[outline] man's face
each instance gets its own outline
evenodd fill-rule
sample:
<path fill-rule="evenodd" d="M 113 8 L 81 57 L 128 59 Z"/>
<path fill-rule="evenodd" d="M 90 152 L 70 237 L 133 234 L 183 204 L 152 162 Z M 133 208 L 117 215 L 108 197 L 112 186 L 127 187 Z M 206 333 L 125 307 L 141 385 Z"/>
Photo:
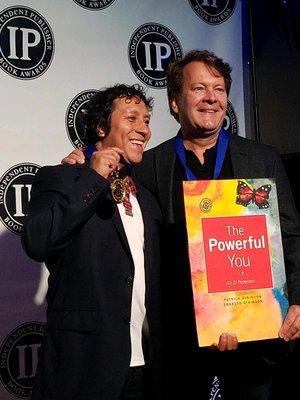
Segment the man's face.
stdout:
<path fill-rule="evenodd" d="M 124 151 L 124 157 L 127 162 L 134 164 L 141 163 L 143 152 L 151 136 L 150 126 L 149 128 L 150 115 L 145 103 L 135 97 L 131 98 L 119 98 L 114 100 L 110 123 L 110 130 L 107 136 L 103 139 L 102 144 L 105 147 L 117 147 Z"/>
<path fill-rule="evenodd" d="M 184 137 L 206 137 L 218 133 L 222 127 L 226 113 L 227 101 L 228 99 L 225 87 L 225 80 L 216 69 L 209 69 L 203 62 L 193 61 L 185 66 L 183 70 L 183 76 L 182 89 L 178 99 L 174 99 L 171 104 L 173 109 L 178 115 Z"/>

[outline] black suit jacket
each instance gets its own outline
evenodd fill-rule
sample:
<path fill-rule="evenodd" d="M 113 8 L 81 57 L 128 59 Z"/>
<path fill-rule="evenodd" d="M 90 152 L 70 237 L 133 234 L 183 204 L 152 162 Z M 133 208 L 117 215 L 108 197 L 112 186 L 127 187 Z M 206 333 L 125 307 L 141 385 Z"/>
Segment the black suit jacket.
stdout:
<path fill-rule="evenodd" d="M 82 166 L 59 165 L 52 167 L 44 167 L 38 173 L 33 184 L 29 208 L 22 235 L 23 246 L 28 255 L 37 261 L 45 261 L 50 273 L 47 300 L 47 332 L 39 360 L 35 389 L 33 398 L 47 400 L 81 400 L 88 399 L 117 400 L 123 385 L 129 367 L 131 351 L 129 327 L 134 269 L 133 261 L 123 226 L 116 206 L 111 198 L 108 181 L 86 165 Z M 160 286 L 158 230 L 161 218 L 159 207 L 151 194 L 137 183 L 139 204 L 143 215 L 145 248 L 146 306 L 149 330 L 149 363 L 153 366 L 155 385 L 159 394 L 161 342 L 160 319 Z"/>
<path fill-rule="evenodd" d="M 143 162 L 138 166 L 135 172 L 140 182 L 150 190 L 158 201 L 162 209 L 164 228 L 164 238 L 163 288 L 165 303 L 164 321 L 167 338 L 166 342 L 169 347 L 168 357 L 170 361 L 174 354 L 177 362 L 177 372 L 179 376 L 186 373 L 190 387 L 195 382 L 199 382 L 199 369 L 201 365 L 206 367 L 206 372 L 211 371 L 212 375 L 225 372 L 239 374 L 249 375 L 249 380 L 253 379 L 253 374 L 260 375 L 265 365 L 258 366 L 259 356 L 269 352 L 273 353 L 266 342 L 259 342 L 239 345 L 238 352 L 227 352 L 220 354 L 209 349 L 198 349 L 196 330 L 193 308 L 193 299 L 187 247 L 187 239 L 184 216 L 176 214 L 173 201 L 174 191 L 174 172 L 176 156 L 172 146 L 172 140 L 169 140 L 148 151 L 144 155 Z M 258 178 L 271 177 L 276 179 L 282 233 L 290 304 L 300 304 L 300 221 L 292 197 L 290 188 L 278 152 L 272 147 L 236 136 L 230 136 L 229 152 L 233 173 L 233 178 Z M 257 358 L 252 362 L 248 361 L 253 354 Z M 229 358 L 233 357 L 232 364 L 228 364 Z"/>

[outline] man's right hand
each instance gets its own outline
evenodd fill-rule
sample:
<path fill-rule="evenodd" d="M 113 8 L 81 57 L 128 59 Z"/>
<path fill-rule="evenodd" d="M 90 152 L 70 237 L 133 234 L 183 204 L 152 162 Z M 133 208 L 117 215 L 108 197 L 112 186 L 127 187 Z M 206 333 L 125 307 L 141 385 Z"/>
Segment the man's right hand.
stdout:
<path fill-rule="evenodd" d="M 85 156 L 83 151 L 79 149 L 74 149 L 69 155 L 62 159 L 61 163 L 64 164 L 83 164 L 85 161 Z"/>
<path fill-rule="evenodd" d="M 119 166 L 120 156 L 124 154 L 122 150 L 116 147 L 102 147 L 102 148 L 93 152 L 90 162 L 90 167 L 100 174 L 103 177 L 107 179 L 110 174 L 117 170 Z M 75 149 L 66 157 L 61 160 L 62 164 L 83 164 L 85 161 L 85 156 L 83 150 Z"/>
<path fill-rule="evenodd" d="M 90 167 L 93 169 L 103 177 L 107 179 L 109 176 L 119 168 L 120 157 L 124 154 L 124 151 L 117 147 L 102 147 L 101 149 L 94 151 L 90 160 Z"/>

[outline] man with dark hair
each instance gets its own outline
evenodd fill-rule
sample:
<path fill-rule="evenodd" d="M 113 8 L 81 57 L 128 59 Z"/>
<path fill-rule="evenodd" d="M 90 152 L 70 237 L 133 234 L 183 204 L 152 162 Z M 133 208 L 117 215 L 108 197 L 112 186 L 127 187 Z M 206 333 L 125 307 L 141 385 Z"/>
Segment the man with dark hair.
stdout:
<path fill-rule="evenodd" d="M 47 300 L 47 330 L 39 359 L 33 399 L 54 400 L 130 400 L 161 399 L 161 340 L 159 248 L 158 236 L 161 217 L 159 208 L 151 193 L 130 177 L 132 167 L 141 162 L 144 149 L 151 136 L 149 124 L 152 102 L 139 86 L 116 85 L 102 90 L 88 103 L 84 117 L 87 142 L 93 144 L 85 164 L 76 166 L 64 165 L 41 168 L 36 177 L 32 188 L 30 204 L 22 235 L 23 246 L 28 255 L 36 260 L 45 262 L 50 273 Z"/>
<path fill-rule="evenodd" d="M 181 125 L 177 136 L 146 152 L 142 162 L 136 170 L 136 175 L 158 200 L 162 210 L 164 227 L 163 242 L 164 261 L 163 266 L 164 326 L 168 349 L 167 353 L 169 396 L 183 392 L 186 399 L 190 395 L 201 399 L 207 399 L 213 375 L 219 375 L 222 396 L 226 400 L 268 400 L 270 393 L 270 380 L 275 356 L 284 343 L 300 337 L 300 224 L 286 176 L 278 152 L 273 148 L 241 137 L 229 135 L 223 127 L 231 81 L 230 66 L 211 52 L 194 50 L 185 55 L 182 60 L 176 60 L 169 64 L 167 75 L 168 98 L 171 113 Z M 211 348 L 198 348 L 194 313 L 183 198 L 182 181 L 192 179 L 225 179 L 246 177 L 253 178 L 271 177 L 276 179 L 289 294 L 290 308 L 278 335 L 282 340 L 251 342 L 238 344 L 238 339 L 234 333 L 221 331 L 218 343 L 212 343 Z M 82 162 L 82 152 L 77 151 L 63 160 L 67 162 Z"/>
<path fill-rule="evenodd" d="M 97 125 L 108 132 L 110 132 L 111 116 L 116 98 L 122 98 L 129 102 L 133 97 L 140 100 L 145 104 L 149 111 L 152 111 L 153 105 L 153 98 L 147 98 L 142 86 L 136 85 L 128 86 L 124 84 L 119 84 L 114 86 L 106 88 L 105 92 L 101 91 L 96 93 L 90 100 L 82 111 L 81 116 L 84 127 L 84 131 L 82 138 L 87 145 L 94 144 L 99 141 L 99 136 L 97 128 L 96 130 Z"/>

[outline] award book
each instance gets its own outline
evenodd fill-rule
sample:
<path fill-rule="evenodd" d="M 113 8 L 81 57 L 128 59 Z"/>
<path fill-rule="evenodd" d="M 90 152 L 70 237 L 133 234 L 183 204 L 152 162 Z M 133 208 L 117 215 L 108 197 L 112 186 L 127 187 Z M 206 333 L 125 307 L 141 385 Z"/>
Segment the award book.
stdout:
<path fill-rule="evenodd" d="M 239 342 L 276 338 L 288 308 L 288 302 L 286 290 L 286 281 L 275 180 L 267 179 L 240 179 L 193 181 L 183 182 L 183 186 L 191 273 L 194 301 L 194 308 L 199 346 L 208 346 L 217 343 L 222 332 L 236 333 Z"/>

